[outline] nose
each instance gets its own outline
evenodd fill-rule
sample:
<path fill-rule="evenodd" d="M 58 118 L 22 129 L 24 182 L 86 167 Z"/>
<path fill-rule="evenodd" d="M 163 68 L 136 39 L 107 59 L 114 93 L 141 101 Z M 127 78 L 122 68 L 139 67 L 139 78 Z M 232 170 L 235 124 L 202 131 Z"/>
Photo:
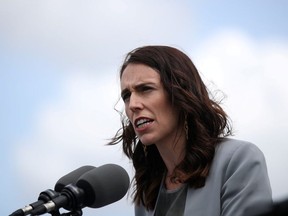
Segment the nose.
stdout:
<path fill-rule="evenodd" d="M 133 92 L 130 96 L 129 101 L 129 109 L 134 112 L 137 112 L 135 111 L 143 109 L 143 104 L 141 98 L 139 97 L 140 96 L 134 93 Z"/>

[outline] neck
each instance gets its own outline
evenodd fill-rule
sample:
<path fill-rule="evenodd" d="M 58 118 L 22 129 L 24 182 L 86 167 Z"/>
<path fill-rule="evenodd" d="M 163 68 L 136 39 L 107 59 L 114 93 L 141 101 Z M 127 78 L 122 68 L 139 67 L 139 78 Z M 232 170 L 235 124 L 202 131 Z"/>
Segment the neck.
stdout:
<path fill-rule="evenodd" d="M 161 156 L 164 162 L 167 169 L 167 177 L 172 175 L 174 172 L 176 166 L 182 161 L 185 156 L 185 152 L 186 138 L 185 134 L 181 133 L 179 136 L 172 140 L 167 141 L 164 143 L 156 144 L 156 145 Z"/>

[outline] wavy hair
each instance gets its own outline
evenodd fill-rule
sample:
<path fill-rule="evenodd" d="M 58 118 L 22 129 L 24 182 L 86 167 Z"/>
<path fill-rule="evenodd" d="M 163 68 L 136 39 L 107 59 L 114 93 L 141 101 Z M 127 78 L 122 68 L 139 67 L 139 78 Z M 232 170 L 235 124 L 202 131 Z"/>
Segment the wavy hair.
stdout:
<path fill-rule="evenodd" d="M 215 148 L 222 138 L 232 134 L 231 126 L 227 115 L 221 107 L 219 102 L 212 97 L 201 78 L 198 71 L 189 57 L 181 51 L 175 48 L 167 46 L 145 46 L 135 49 L 128 53 L 120 70 L 120 80 L 124 71 L 128 64 L 144 64 L 156 70 L 160 75 L 161 81 L 170 98 L 172 105 L 180 109 L 180 121 L 184 123 L 185 119 L 188 124 L 188 140 L 186 146 L 186 152 L 184 158 L 176 167 L 174 171 L 174 177 L 180 177 L 180 181 L 187 183 L 190 187 L 199 188 L 204 186 L 215 154 Z M 134 184 L 134 202 L 145 206 L 148 211 L 154 209 L 159 189 L 163 176 L 166 171 L 165 165 L 155 145 L 148 145 L 146 157 L 141 142 L 137 138 L 132 125 L 127 118 L 122 117 L 122 128 L 119 129 L 109 144 L 112 145 L 122 142 L 123 151 L 132 161 L 135 169 Z M 181 173 L 185 173 L 185 179 L 181 179 Z"/>

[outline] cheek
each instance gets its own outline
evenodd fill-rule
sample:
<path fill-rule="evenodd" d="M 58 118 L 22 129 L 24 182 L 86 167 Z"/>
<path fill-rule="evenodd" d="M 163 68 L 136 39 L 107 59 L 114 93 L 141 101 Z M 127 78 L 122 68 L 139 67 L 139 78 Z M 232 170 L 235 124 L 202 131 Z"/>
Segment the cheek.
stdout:
<path fill-rule="evenodd" d="M 179 121 L 179 114 L 178 110 L 177 110 L 172 107 L 168 105 L 167 105 L 165 110 L 166 120 L 167 121 L 171 123 L 169 124 L 176 126 L 174 125 L 178 125 Z"/>

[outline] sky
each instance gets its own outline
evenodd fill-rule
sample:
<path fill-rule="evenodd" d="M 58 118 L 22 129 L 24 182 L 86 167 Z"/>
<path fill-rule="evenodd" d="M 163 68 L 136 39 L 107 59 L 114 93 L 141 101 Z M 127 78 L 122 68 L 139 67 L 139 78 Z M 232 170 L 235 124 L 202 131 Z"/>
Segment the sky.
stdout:
<path fill-rule="evenodd" d="M 130 161 L 123 155 L 120 145 L 112 146 L 105 145 L 121 126 L 118 111 L 124 110 L 120 98 L 118 72 L 126 53 L 139 46 L 155 44 L 174 46 L 189 55 L 209 88 L 215 91 L 220 90 L 225 96 L 223 107 L 231 118 L 233 123 L 235 138 L 249 141 L 257 145 L 265 155 L 274 199 L 278 200 L 288 197 L 288 164 L 286 135 L 288 126 L 288 87 L 287 83 L 288 59 L 288 2 L 284 0 L 244 0 L 240 1 L 186 0 L 158 0 L 154 1 L 110 0 L 95 1 L 89 0 L 43 0 L 39 1 L 25 0 L 0 0 L 0 139 L 1 149 L 0 153 L 1 179 L 0 213 L 4 216 L 37 200 L 40 193 L 47 189 L 52 189 L 59 178 L 83 165 L 101 166 L 108 163 L 121 164 L 133 178 L 133 169 Z M 129 195 L 119 201 L 101 208 L 83 208 L 83 215 L 133 215 L 133 205 Z"/>

